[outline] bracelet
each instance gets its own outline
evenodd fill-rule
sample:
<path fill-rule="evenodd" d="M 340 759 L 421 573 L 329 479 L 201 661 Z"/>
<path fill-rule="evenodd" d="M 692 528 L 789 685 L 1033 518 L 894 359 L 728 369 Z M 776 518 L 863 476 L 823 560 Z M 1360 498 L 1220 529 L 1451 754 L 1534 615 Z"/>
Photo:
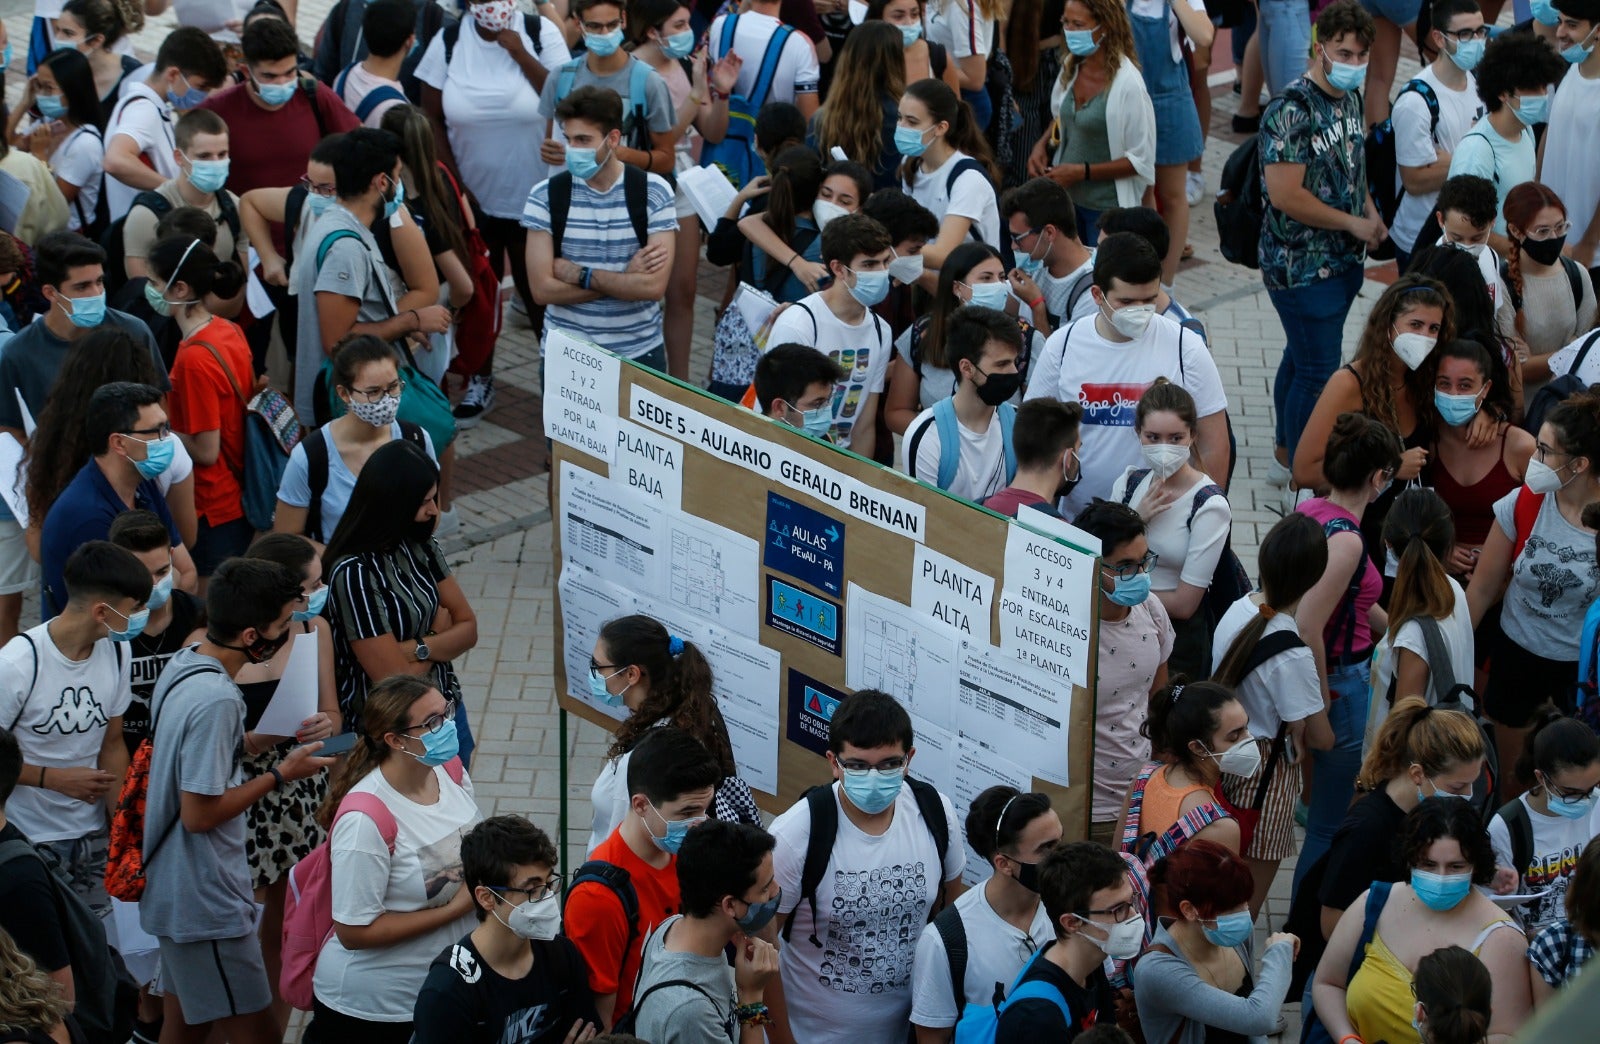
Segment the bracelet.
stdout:
<path fill-rule="evenodd" d="M 1030 310 L 1035 309 L 1045 302 L 1045 297 L 1041 294 L 1037 299 L 1027 303 L 1027 306 Z"/>
<path fill-rule="evenodd" d="M 268 770 L 274 780 L 274 790 L 281 789 L 285 782 L 283 775 L 277 766 L 271 766 Z"/>
<path fill-rule="evenodd" d="M 1092 180 L 1090 170 L 1090 164 L 1086 161 L 1083 165 L 1084 172 L 1083 176 L 1083 180 L 1087 181 Z"/>
<path fill-rule="evenodd" d="M 697 108 L 703 106 L 704 102 L 704 99 L 692 93 L 688 96 L 688 100 L 694 103 Z"/>
<path fill-rule="evenodd" d="M 794 260 L 799 259 L 799 255 L 797 250 L 786 263 L 786 268 L 792 271 L 792 265 Z"/>
<path fill-rule="evenodd" d="M 741 1025 L 748 1026 L 756 1026 L 770 1024 L 772 1020 L 768 1007 L 765 1003 L 758 1003 L 736 1005 L 733 1011 Z"/>
<path fill-rule="evenodd" d="M 579 284 L 581 289 L 587 290 L 591 289 L 592 276 L 593 272 L 591 267 L 585 266 L 580 269 L 580 280 Z"/>
<path fill-rule="evenodd" d="M 1347 1042 L 1353 1041 L 1357 1044 L 1365 1044 L 1364 1040 L 1358 1035 L 1353 1033 L 1346 1035 L 1339 1040 L 1338 1044 L 1347 1044 Z"/>
<path fill-rule="evenodd" d="M 416 329 L 420 331 L 421 326 L 420 317 L 415 309 L 408 309 L 407 312 L 412 315 L 416 325 Z"/>
<path fill-rule="evenodd" d="M 40 766 L 38 786 L 41 790 L 45 788 L 45 776 L 47 769 L 45 766 Z"/>

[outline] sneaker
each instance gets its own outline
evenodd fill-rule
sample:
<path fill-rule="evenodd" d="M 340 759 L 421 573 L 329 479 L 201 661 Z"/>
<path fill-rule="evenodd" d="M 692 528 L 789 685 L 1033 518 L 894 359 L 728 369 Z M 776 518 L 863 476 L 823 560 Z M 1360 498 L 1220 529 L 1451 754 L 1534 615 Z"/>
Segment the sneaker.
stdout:
<path fill-rule="evenodd" d="M 1189 171 L 1186 176 L 1186 194 L 1188 205 L 1194 206 L 1201 202 L 1205 195 L 1205 180 L 1202 172 Z"/>
<path fill-rule="evenodd" d="M 458 428 L 463 429 L 474 427 L 479 421 L 493 409 L 495 399 L 493 377 L 474 375 L 469 380 L 467 388 L 460 402 L 452 412 Z"/>
<path fill-rule="evenodd" d="M 1240 134 L 1252 134 L 1258 132 L 1260 124 L 1260 115 L 1248 116 L 1242 116 L 1235 113 L 1231 118 L 1231 125 L 1234 132 Z"/>
<path fill-rule="evenodd" d="M 1289 485 L 1292 474 L 1290 467 L 1273 457 L 1266 474 L 1265 480 L 1270 486 L 1285 487 Z"/>
<path fill-rule="evenodd" d="M 444 540 L 456 535 L 460 530 L 460 518 L 456 507 L 441 512 L 438 517 L 433 535 L 435 539 Z"/>

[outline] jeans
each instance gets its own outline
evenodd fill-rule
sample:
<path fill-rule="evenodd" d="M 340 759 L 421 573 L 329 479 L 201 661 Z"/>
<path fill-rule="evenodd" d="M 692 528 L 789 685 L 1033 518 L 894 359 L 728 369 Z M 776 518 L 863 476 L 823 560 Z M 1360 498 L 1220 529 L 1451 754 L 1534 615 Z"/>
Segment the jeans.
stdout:
<path fill-rule="evenodd" d="M 992 101 L 986 88 L 980 87 L 977 91 L 960 90 L 960 98 L 967 102 L 972 109 L 975 127 L 981 132 L 986 131 L 993 115 Z"/>
<path fill-rule="evenodd" d="M 1344 323 L 1365 275 L 1359 263 L 1341 274 L 1304 286 L 1286 289 L 1268 288 L 1269 297 L 1280 318 L 1286 337 L 1286 347 L 1275 378 L 1276 442 L 1288 450 L 1291 462 L 1301 434 L 1326 383 L 1339 365 Z"/>
<path fill-rule="evenodd" d="M 458 754 L 463 766 L 470 771 L 472 753 L 475 748 L 475 739 L 471 731 L 464 697 L 456 703 L 455 718 L 458 741 Z"/>
<path fill-rule="evenodd" d="M 1260 52 L 1269 96 L 1276 97 L 1290 84 L 1307 71 L 1311 39 L 1310 11 L 1307 4 L 1298 0 L 1259 0 L 1257 32 L 1260 38 Z"/>
<path fill-rule="evenodd" d="M 1241 14 L 1238 23 L 1232 27 L 1231 46 L 1233 64 L 1237 66 L 1243 63 L 1246 46 L 1257 28 L 1257 15 L 1255 5 L 1246 3 Z"/>
<path fill-rule="evenodd" d="M 1329 668 L 1329 686 L 1335 698 L 1329 704 L 1328 717 L 1336 741 L 1332 750 L 1312 752 L 1312 794 L 1309 802 L 1305 841 L 1298 856 L 1293 885 L 1297 890 L 1304 873 L 1328 850 L 1332 838 L 1349 807 L 1362 760 L 1362 747 L 1370 697 L 1370 664 L 1364 659 L 1346 666 Z"/>

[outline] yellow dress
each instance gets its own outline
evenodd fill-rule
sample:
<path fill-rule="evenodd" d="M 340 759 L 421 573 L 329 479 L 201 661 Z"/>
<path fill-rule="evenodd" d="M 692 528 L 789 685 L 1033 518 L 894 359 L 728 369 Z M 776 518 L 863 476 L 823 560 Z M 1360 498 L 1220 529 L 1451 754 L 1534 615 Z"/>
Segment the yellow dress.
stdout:
<path fill-rule="evenodd" d="M 1389 1044 L 1418 1041 L 1418 1035 L 1412 1021 L 1416 1003 L 1411 990 L 1413 975 L 1386 945 L 1380 934 L 1374 933 L 1361 966 L 1347 988 L 1347 1012 L 1356 1033 L 1365 1041 L 1385 1041 Z M 1514 924 L 1509 917 L 1501 916 L 1488 923 L 1470 948 L 1472 953 L 1477 954 L 1490 933 L 1503 924 Z"/>

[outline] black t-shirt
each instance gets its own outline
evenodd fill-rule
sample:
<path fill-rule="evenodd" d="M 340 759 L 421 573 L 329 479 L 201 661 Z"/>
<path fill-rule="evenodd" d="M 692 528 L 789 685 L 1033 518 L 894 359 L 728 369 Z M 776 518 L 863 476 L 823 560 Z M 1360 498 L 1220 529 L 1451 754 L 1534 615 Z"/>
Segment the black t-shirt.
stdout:
<path fill-rule="evenodd" d="M 146 631 L 130 642 L 132 700 L 123 716 L 123 736 L 131 754 L 149 733 L 149 713 L 150 699 L 161 672 L 174 653 L 184 646 L 185 641 L 197 625 L 201 614 L 200 602 L 187 593 L 175 590 L 170 595 L 172 610 L 171 622 L 158 635 Z"/>
<path fill-rule="evenodd" d="M 1041 979 L 1060 992 L 1073 1016 L 1070 1026 L 1064 1019 L 1059 1008 L 1047 999 L 1025 999 L 1007 1005 L 999 1020 L 995 1044 L 1034 1044 L 1041 1041 L 1060 1042 L 1069 1041 L 1099 1024 L 1115 1025 L 1115 994 L 1101 966 L 1097 967 L 1084 987 L 1080 987 L 1066 972 L 1044 957 L 1042 952 L 1018 984 Z M 1053 942 L 1044 949 L 1057 944 Z"/>
<path fill-rule="evenodd" d="M 110 308 L 132 315 L 144 322 L 155 339 L 168 372 L 176 361 L 177 350 L 182 339 L 182 332 L 175 321 L 169 316 L 161 316 L 151 308 L 144 294 L 144 287 L 150 280 L 146 277 L 132 277 L 111 296 L 108 304 Z"/>
<path fill-rule="evenodd" d="M 0 927 L 10 934 L 21 951 L 29 955 L 42 970 L 52 973 L 70 965 L 65 931 L 62 924 L 49 871 L 38 858 L 25 854 L 6 863 L 0 873 Z M 8 823 L 0 830 L 0 843 L 27 839 L 15 825 Z"/>
<path fill-rule="evenodd" d="M 599 1023 L 584 961 L 574 945 L 563 936 L 549 942 L 533 941 L 534 962 L 528 975 L 513 981 L 498 974 L 479 954 L 469 934 L 441 954 L 431 965 L 415 1006 L 413 1044 L 561 1044 L 576 1020 Z"/>
<path fill-rule="evenodd" d="M 1401 882 L 1408 876 L 1399 851 L 1398 837 L 1406 813 L 1397 806 L 1383 788 L 1362 797 L 1350 808 L 1331 841 L 1325 872 L 1319 893 L 1320 905 L 1342 910 L 1349 908 L 1374 881 Z"/>

